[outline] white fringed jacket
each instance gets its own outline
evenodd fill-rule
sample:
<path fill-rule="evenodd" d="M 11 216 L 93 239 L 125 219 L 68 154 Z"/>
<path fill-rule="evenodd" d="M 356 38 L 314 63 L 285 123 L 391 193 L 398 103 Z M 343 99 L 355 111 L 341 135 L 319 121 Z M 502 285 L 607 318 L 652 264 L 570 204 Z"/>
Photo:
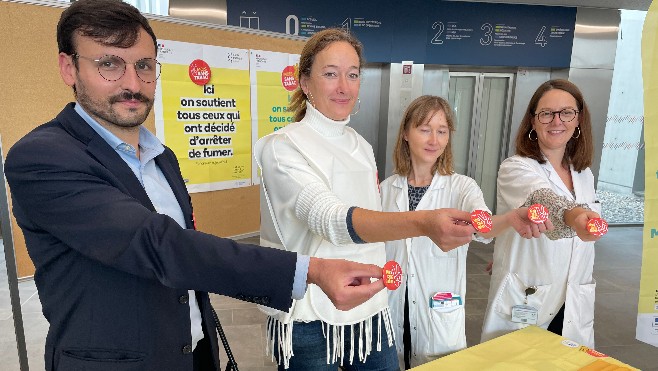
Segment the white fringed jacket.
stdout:
<path fill-rule="evenodd" d="M 334 121 L 327 118 L 308 103 L 306 116 L 301 120 L 260 139 L 254 147 L 256 160 L 261 170 L 261 244 L 322 258 L 338 258 L 383 266 L 385 262 L 384 243 L 355 244 L 350 236 L 346 219 L 351 206 L 381 211 L 377 172 L 372 147 L 354 130 L 346 126 L 349 121 Z M 371 344 L 367 339 L 371 338 L 373 326 L 386 329 L 390 347 L 393 340 L 387 303 L 387 292 L 383 290 L 363 304 L 349 311 L 338 311 L 320 288 L 310 284 L 304 298 L 294 302 L 288 313 L 260 307 L 270 318 L 268 324 L 268 348 L 279 337 L 279 349 L 271 350 L 278 352 L 286 366 L 292 354 L 292 327 L 294 322 L 320 320 L 325 324 L 328 343 L 330 336 L 334 338 L 335 349 L 328 350 L 327 361 L 341 359 L 346 355 L 342 326 L 361 326 L 358 354 L 362 360 L 370 353 Z M 354 348 L 348 353 L 351 361 L 354 356 Z"/>

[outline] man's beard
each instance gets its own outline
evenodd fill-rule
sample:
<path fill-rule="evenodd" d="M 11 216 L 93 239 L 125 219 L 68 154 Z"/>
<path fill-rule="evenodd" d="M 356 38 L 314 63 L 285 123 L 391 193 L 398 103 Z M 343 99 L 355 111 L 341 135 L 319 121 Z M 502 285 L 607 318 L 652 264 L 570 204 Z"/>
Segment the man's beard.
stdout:
<path fill-rule="evenodd" d="M 119 127 L 130 128 L 141 125 L 146 119 L 153 106 L 153 101 L 141 93 L 133 93 L 129 91 L 125 91 L 119 94 L 105 98 L 105 102 L 99 102 L 88 95 L 86 87 L 79 82 L 76 84 L 77 92 L 77 99 L 81 106 L 92 116 L 97 120 L 101 120 L 108 124 L 114 125 Z M 135 114 L 132 115 L 120 114 L 114 109 L 113 105 L 118 102 L 133 99 L 137 100 L 146 104 L 146 109 L 140 114 L 138 109 L 131 109 L 128 111 Z"/>

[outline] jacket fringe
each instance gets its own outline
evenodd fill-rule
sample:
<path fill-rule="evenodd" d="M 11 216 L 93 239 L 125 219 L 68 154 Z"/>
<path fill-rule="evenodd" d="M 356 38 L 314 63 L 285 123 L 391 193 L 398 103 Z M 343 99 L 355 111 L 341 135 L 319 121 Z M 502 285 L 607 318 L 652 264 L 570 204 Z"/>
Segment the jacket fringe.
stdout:
<path fill-rule="evenodd" d="M 377 314 L 358 323 L 347 325 L 333 325 L 322 321 L 323 336 L 326 340 L 327 364 L 339 363 L 343 365 L 346 354 L 345 343 L 345 326 L 350 326 L 350 336 L 349 365 L 353 364 L 355 349 L 354 328 L 359 327 L 358 351 L 359 361 L 365 363 L 368 355 L 372 352 L 373 330 L 373 320 L 376 316 L 378 337 L 376 347 L 377 352 L 382 350 L 382 322 L 386 331 L 389 347 L 393 346 L 395 338 L 390 311 L 386 308 Z M 271 356 L 272 361 L 275 361 L 275 351 L 277 356 L 279 365 L 283 363 L 285 369 L 289 368 L 290 358 L 294 356 L 292 338 L 294 321 L 284 323 L 268 315 L 267 324 L 267 337 L 266 354 Z"/>

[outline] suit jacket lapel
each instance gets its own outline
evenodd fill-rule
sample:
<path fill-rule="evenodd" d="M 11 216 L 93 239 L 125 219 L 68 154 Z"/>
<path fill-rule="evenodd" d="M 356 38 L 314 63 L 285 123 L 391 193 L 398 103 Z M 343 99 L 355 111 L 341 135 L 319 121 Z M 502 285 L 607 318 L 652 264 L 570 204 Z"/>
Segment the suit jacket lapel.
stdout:
<path fill-rule="evenodd" d="M 187 228 L 193 228 L 191 217 L 186 217 L 192 215 L 192 209 L 189 194 L 183 181 L 181 178 L 178 168 L 175 166 L 173 161 L 168 159 L 167 153 L 168 149 L 164 149 L 166 151 L 155 158 L 156 163 L 163 173 L 173 191 L 178 202 L 186 218 L 185 217 Z"/>
<path fill-rule="evenodd" d="M 111 171 L 117 178 L 119 183 L 125 187 L 121 190 L 132 196 L 149 209 L 155 211 L 155 209 L 150 200 L 143 187 L 130 168 L 112 148 L 74 111 L 74 103 L 69 103 L 58 116 L 58 120 L 62 125 L 71 135 L 87 145 L 87 151 L 100 163 Z"/>

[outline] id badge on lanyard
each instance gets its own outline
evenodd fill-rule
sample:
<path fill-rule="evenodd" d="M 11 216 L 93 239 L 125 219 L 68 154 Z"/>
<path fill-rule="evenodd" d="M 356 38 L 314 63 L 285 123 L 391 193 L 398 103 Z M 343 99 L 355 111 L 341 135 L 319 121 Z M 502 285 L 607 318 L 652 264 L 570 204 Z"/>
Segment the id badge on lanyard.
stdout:
<path fill-rule="evenodd" d="M 526 297 L 523 305 L 516 305 L 512 306 L 512 322 L 527 324 L 537 324 L 538 312 L 537 308 L 527 305 L 527 300 L 528 296 L 534 294 L 536 291 L 536 287 L 528 287 L 525 291 Z"/>

